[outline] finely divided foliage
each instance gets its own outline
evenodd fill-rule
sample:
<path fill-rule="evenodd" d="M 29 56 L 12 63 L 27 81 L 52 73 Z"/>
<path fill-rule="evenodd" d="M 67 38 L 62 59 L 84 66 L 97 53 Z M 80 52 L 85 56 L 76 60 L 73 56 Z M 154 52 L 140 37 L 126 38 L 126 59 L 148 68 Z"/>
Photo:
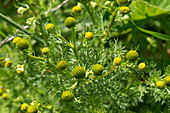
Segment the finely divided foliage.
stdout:
<path fill-rule="evenodd" d="M 154 6 L 154 2 L 151 0 L 131 1 L 133 0 L 116 0 L 112 1 L 100 0 L 77 0 L 73 1 L 69 0 L 17 0 L 12 3 L 17 9 L 17 18 L 21 18 L 21 20 L 13 19 L 9 19 L 6 14 L 0 13 L 0 19 L 13 26 L 8 33 L 8 37 L 1 31 L 0 36 L 5 37 L 0 46 L 0 99 L 0 113 L 89 113 L 166 113 L 170 112 L 170 67 L 168 58 L 169 36 L 170 32 L 161 28 L 162 32 L 158 33 L 156 27 L 153 32 L 151 28 L 147 30 L 138 25 L 135 20 L 141 20 L 148 17 L 143 16 L 148 13 L 151 18 L 157 18 L 156 16 L 161 15 L 165 24 L 167 21 L 168 8 L 165 10 L 158 6 Z M 139 12 L 143 9 L 138 9 L 139 3 L 143 4 L 147 4 L 146 8 L 158 9 L 156 15 L 149 11 Z M 161 66 L 159 67 L 153 58 L 155 56 L 161 60 Z M 148 54 L 149 49 L 151 53 L 155 52 L 156 55 Z M 162 54 L 156 51 L 159 48 Z M 154 25 L 161 24 L 156 21 Z M 141 51 L 143 46 L 147 49 Z M 143 13 L 138 18 L 139 13 Z M 158 46 L 158 40 L 161 45 Z M 25 28 L 19 24 L 26 26 Z"/>

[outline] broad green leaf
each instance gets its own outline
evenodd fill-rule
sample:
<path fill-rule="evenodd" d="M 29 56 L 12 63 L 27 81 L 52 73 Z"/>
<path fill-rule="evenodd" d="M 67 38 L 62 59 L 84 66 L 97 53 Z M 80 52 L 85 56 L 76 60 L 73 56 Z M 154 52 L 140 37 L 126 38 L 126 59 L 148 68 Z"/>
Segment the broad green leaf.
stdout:
<path fill-rule="evenodd" d="M 145 0 L 143 1 L 147 1 L 151 4 L 160 8 L 164 10 L 170 10 L 170 0 Z"/>
<path fill-rule="evenodd" d="M 159 5 L 159 7 L 148 3 L 149 2 L 143 1 L 136 1 L 132 2 L 132 6 L 131 4 L 132 10 L 133 12 L 131 16 L 133 20 L 139 20 L 146 19 L 148 17 L 153 17 L 158 16 L 164 14 L 170 14 L 170 4 L 167 3 L 169 3 L 168 0 L 165 0 L 165 2 L 161 2 Z M 154 0 L 156 1 L 158 0 Z M 161 1 L 163 0 L 159 0 Z M 156 4 L 158 4 L 157 2 Z"/>
<path fill-rule="evenodd" d="M 139 30 L 143 32 L 151 35 L 159 39 L 166 41 L 170 41 L 170 36 L 168 35 L 166 35 L 152 31 L 146 30 L 142 28 L 141 28 L 134 23 L 134 21 L 130 18 L 131 21 L 135 27 L 139 29 Z"/>

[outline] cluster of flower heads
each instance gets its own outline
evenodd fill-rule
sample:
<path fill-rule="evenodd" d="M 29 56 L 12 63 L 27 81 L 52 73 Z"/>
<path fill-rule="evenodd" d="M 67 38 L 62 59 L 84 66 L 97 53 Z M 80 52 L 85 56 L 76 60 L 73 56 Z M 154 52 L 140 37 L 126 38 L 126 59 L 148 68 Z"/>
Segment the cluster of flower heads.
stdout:
<path fill-rule="evenodd" d="M 29 106 L 27 103 L 23 103 L 20 107 L 21 107 L 21 111 L 25 113 L 25 112 L 28 113 L 37 113 L 38 109 L 36 104 L 35 106 L 35 103 L 32 102 Z"/>
<path fill-rule="evenodd" d="M 170 76 L 166 76 L 162 81 L 158 81 L 156 84 L 156 87 L 160 89 L 164 88 L 165 84 L 166 86 L 170 86 Z"/>
<path fill-rule="evenodd" d="M 13 40 L 13 44 L 15 44 L 17 48 L 18 49 L 22 51 L 23 51 L 29 48 L 29 42 L 26 40 L 21 38 L 21 37 L 17 37 Z M 86 75 L 86 71 L 84 67 L 82 66 L 78 66 L 74 68 L 73 67 L 72 73 L 73 77 L 74 77 L 77 79 L 83 79 Z M 37 106 L 32 103 L 29 106 L 27 103 L 23 103 L 21 106 L 21 111 L 29 113 L 36 113 L 38 110 Z M 122 6 L 119 10 L 120 13 L 125 14 L 129 13 L 130 9 L 126 6 L 123 6 L 122 5 L 126 5 L 128 2 L 128 0 L 117 0 L 116 3 Z M 99 64 L 96 64 L 92 66 L 92 71 L 95 76 L 101 76 L 103 72 L 104 68 L 103 66 Z M 70 102 L 74 100 L 74 94 L 70 91 L 64 91 L 61 96 L 62 100 L 67 101 L 65 102 Z M 129 50 L 126 55 L 126 59 L 130 61 L 135 61 L 138 59 L 139 55 L 135 50 Z M 67 17 L 64 22 L 66 27 L 71 29 L 72 28 L 77 24 L 77 20 L 75 18 L 71 17 Z M 166 76 L 163 81 L 158 81 L 156 85 L 157 88 L 161 89 L 165 86 L 164 85 L 170 86 L 170 76 Z M 61 71 L 67 68 L 67 62 L 63 60 L 60 60 L 56 65 L 56 69 L 60 70 Z M 72 8 L 72 10 L 73 14 L 77 15 L 81 14 L 82 10 L 79 6 L 76 6 Z M 118 66 L 120 66 L 122 62 L 122 61 L 121 57 L 116 57 L 115 59 L 114 57 L 113 65 Z M 17 74 L 22 74 L 24 71 L 24 65 L 17 65 L 15 71 L 16 69 Z M 92 40 L 94 37 L 93 33 L 91 32 L 87 32 L 85 35 L 86 40 Z M 51 23 L 50 23 L 46 25 L 46 30 L 49 32 L 53 31 L 55 26 Z M 141 71 L 145 70 L 146 66 L 146 64 L 144 63 L 140 63 L 138 67 L 138 70 Z M 7 98 L 7 94 L 5 93 L 3 88 L 0 88 L 0 95 L 2 95 L 2 98 L 5 99 Z M 42 54 L 44 55 L 48 55 L 50 51 L 50 50 L 46 47 L 42 49 Z M 10 67 L 12 63 L 12 62 L 8 60 L 8 61 L 5 62 L 5 67 Z M 78 0 L 81 2 L 89 2 L 89 0 Z M 106 0 L 105 5 L 107 5 L 111 2 Z M 0 61 L 2 61 L 1 58 Z"/>

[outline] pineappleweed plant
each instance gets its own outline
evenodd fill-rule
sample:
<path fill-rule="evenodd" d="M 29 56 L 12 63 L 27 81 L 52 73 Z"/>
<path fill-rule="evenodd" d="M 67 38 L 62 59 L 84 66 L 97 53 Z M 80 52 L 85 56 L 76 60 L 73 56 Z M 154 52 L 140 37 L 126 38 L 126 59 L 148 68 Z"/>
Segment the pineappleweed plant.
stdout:
<path fill-rule="evenodd" d="M 11 71 L 15 79 L 14 79 L 13 83 L 17 82 L 22 86 L 18 89 L 22 90 L 16 99 L 13 99 L 15 93 L 10 93 L 16 89 L 4 89 L 9 87 L 4 83 L 4 86 L 0 89 L 0 93 L 5 101 L 10 101 L 10 103 L 15 103 L 21 106 L 16 107 L 16 111 L 33 113 L 40 112 L 60 112 L 65 113 L 78 112 L 94 112 L 108 113 L 123 112 L 146 112 L 143 110 L 149 111 L 150 105 L 152 110 L 165 112 L 169 111 L 170 102 L 169 79 L 168 80 L 170 66 L 168 67 L 164 75 L 160 77 L 160 71 L 156 70 L 153 63 L 144 63 L 144 61 L 140 61 L 140 56 L 138 53 L 138 47 L 132 50 L 126 50 L 118 40 L 113 40 L 109 39 L 109 33 L 111 29 L 117 30 L 116 26 L 125 26 L 128 21 L 131 11 L 129 7 L 130 2 L 127 0 L 119 0 L 112 2 L 105 2 L 96 3 L 89 0 L 84 0 L 76 1 L 77 5 L 69 9 L 69 16 L 63 16 L 56 22 L 52 14 L 60 8 L 64 4 L 70 0 L 65 1 L 56 8 L 53 7 L 58 3 L 55 1 L 50 1 L 48 10 L 42 9 L 43 11 L 36 10 L 34 9 L 36 1 L 29 0 L 27 1 L 17 1 L 16 4 L 18 7 L 18 13 L 22 14 L 26 13 L 32 16 L 27 19 L 26 23 L 29 28 L 29 30 L 24 29 L 13 21 L 1 14 L 2 18 L 13 25 L 20 30 L 20 31 L 13 35 L 13 46 L 18 53 L 19 57 L 17 63 L 13 63 L 12 59 L 6 60 L 3 58 L 0 59 L 2 65 L 4 65 L 6 70 Z M 106 12 L 110 12 L 110 21 L 103 21 L 104 15 Z M 162 109 L 154 109 L 158 106 L 163 106 Z M 145 103 L 149 107 L 144 107 Z"/>

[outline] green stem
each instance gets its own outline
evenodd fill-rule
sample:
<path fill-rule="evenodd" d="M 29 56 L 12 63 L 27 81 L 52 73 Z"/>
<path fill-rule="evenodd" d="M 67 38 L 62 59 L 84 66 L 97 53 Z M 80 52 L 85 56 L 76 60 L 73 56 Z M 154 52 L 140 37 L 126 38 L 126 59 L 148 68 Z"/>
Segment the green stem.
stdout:
<path fill-rule="evenodd" d="M 47 40 L 47 36 L 45 32 L 43 27 L 42 20 L 40 20 L 40 25 L 39 26 L 44 40 L 46 44 L 47 45 L 48 45 Z"/>
<path fill-rule="evenodd" d="M 74 46 L 68 42 L 65 38 L 60 35 L 57 35 L 57 37 L 59 37 L 67 43 L 67 45 L 71 47 L 72 48 L 74 48 Z"/>
<path fill-rule="evenodd" d="M 44 44 L 44 41 L 43 41 L 37 37 L 32 34 L 32 33 L 25 29 L 15 22 L 7 17 L 1 13 L 0 14 L 0 18 L 8 23 L 12 25 L 18 29 L 24 32 L 28 35 L 32 35 L 34 38 L 35 39 Z"/>
<path fill-rule="evenodd" d="M 45 61 L 45 59 L 41 57 L 38 57 L 30 55 L 27 54 L 26 56 L 31 59 L 38 60 Z"/>
<path fill-rule="evenodd" d="M 22 28 L 24 27 L 22 27 L 18 24 L 16 23 L 12 20 L 8 18 L 4 15 L 1 13 L 0 14 L 0 18 L 7 22 L 8 23 L 12 25 L 18 29 L 20 29 L 20 30 L 25 32 L 26 34 L 31 35 L 33 34 L 25 29 Z"/>
<path fill-rule="evenodd" d="M 107 76 L 116 70 L 112 68 L 111 70 L 103 75 L 103 78 Z"/>
<path fill-rule="evenodd" d="M 94 25 L 96 25 L 95 19 L 94 18 L 94 14 L 90 11 L 89 6 L 86 5 L 88 4 L 84 4 L 84 5 L 86 8 L 89 14 Z"/>
<path fill-rule="evenodd" d="M 113 15 L 112 18 L 111 22 L 107 30 L 106 31 L 104 38 L 104 40 L 100 46 L 103 47 L 105 43 L 106 39 L 107 41 L 108 34 L 114 22 L 116 14 L 114 13 L 111 14 Z"/>
<path fill-rule="evenodd" d="M 168 46 L 170 42 L 166 41 L 165 46 L 163 57 L 164 57 L 162 69 L 163 71 L 166 67 L 167 59 L 167 54 Z"/>
<path fill-rule="evenodd" d="M 72 73 L 67 70 L 64 70 L 68 75 L 73 76 Z"/>
<path fill-rule="evenodd" d="M 37 15 L 37 14 L 33 7 L 31 6 L 33 5 L 28 4 L 30 3 L 27 3 L 29 6 L 31 10 L 34 14 L 36 17 Z"/>
<path fill-rule="evenodd" d="M 81 43 L 79 47 L 78 48 L 79 51 L 85 42 L 86 40 L 86 37 Z"/>
<path fill-rule="evenodd" d="M 82 61 L 81 63 L 78 53 L 78 49 L 76 45 L 76 32 L 74 28 L 70 29 L 72 30 L 72 35 L 71 40 L 73 44 L 73 48 L 74 46 L 73 50 L 78 63 L 79 65 L 79 62 L 81 66 L 82 65 Z"/>
<path fill-rule="evenodd" d="M 0 35 L 5 38 L 7 37 L 6 34 L 1 31 L 0 30 Z"/>

